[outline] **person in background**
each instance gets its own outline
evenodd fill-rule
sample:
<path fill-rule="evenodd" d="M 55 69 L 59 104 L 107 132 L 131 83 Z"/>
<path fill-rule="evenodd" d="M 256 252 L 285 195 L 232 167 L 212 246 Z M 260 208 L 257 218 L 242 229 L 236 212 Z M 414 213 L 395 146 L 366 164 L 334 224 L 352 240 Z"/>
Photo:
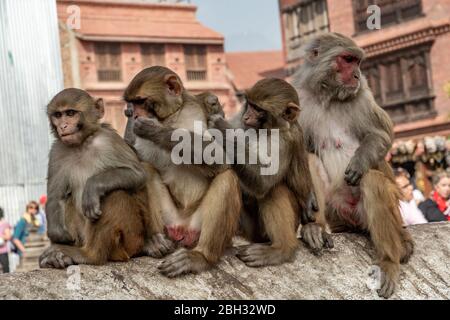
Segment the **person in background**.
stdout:
<path fill-rule="evenodd" d="M 0 265 L 3 273 L 9 273 L 9 256 L 8 258 L 9 251 L 8 242 L 11 238 L 11 227 L 8 222 L 4 220 L 4 212 L 2 208 L 0 206 Z"/>
<path fill-rule="evenodd" d="M 412 187 L 413 191 L 412 190 L 413 197 L 417 205 L 422 202 L 426 200 L 422 192 L 418 189 L 416 187 L 414 183 L 414 179 L 411 179 L 411 176 L 408 171 L 401 167 L 394 169 L 394 173 L 395 177 L 402 175 L 406 177 L 410 183 Z"/>
<path fill-rule="evenodd" d="M 429 199 L 426 200 L 419 205 L 419 209 L 423 212 L 426 219 L 430 222 L 434 222 L 445 221 L 450 220 L 450 174 L 446 172 L 442 172 L 435 174 L 432 178 L 433 190 L 431 194 Z"/>
<path fill-rule="evenodd" d="M 406 171 L 402 170 L 395 170 L 395 180 L 398 186 L 401 191 L 403 198 L 400 202 L 400 210 L 403 221 L 405 226 L 419 224 L 428 223 L 423 214 L 419 209 L 413 195 L 413 187 L 409 179 L 409 175 Z"/>
<path fill-rule="evenodd" d="M 43 235 L 46 233 L 47 226 L 47 222 L 45 210 L 45 206 L 47 201 L 47 197 L 46 195 L 42 195 L 39 199 L 40 209 L 36 217 L 39 221 L 40 225 L 38 230 L 38 234 Z"/>
<path fill-rule="evenodd" d="M 22 217 L 16 225 L 14 229 L 13 237 L 12 241 L 16 249 L 18 255 L 22 256 L 25 250 L 25 243 L 28 236 L 30 228 L 40 228 L 40 223 L 36 216 L 39 210 L 38 202 L 34 201 L 30 201 L 26 207 L 26 211 Z"/>

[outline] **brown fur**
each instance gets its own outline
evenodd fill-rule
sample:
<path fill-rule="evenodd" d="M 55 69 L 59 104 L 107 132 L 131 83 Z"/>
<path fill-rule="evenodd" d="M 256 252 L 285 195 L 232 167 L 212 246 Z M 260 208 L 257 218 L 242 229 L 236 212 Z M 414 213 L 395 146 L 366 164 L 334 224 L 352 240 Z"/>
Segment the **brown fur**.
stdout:
<path fill-rule="evenodd" d="M 231 240 L 237 228 L 241 203 L 238 180 L 234 172 L 225 168 L 216 170 L 211 166 L 174 165 L 170 157 L 170 152 L 175 144 L 171 140 L 171 134 L 175 128 L 184 128 L 192 131 L 194 121 L 202 121 L 206 130 L 206 115 L 213 110 L 217 110 L 215 101 L 209 99 L 210 93 L 194 96 L 185 90 L 180 78 L 172 70 L 162 67 L 152 67 L 143 70 L 132 80 L 125 92 L 124 97 L 127 102 L 132 102 L 144 97 L 148 98 L 144 104 L 145 110 L 155 115 L 153 124 L 146 116 L 146 112 L 136 113 L 140 106 L 135 105 L 135 121 L 133 129 L 136 136 L 134 146 L 141 160 L 152 164 L 156 169 L 149 175 L 148 184 L 153 192 L 149 196 L 149 201 L 159 221 L 163 223 L 168 237 L 181 246 L 188 249 L 180 249 L 165 259 L 160 267 L 160 272 L 169 277 L 174 277 L 186 273 L 197 273 L 211 267 L 218 262 L 226 247 L 231 244 Z"/>
<path fill-rule="evenodd" d="M 48 233 L 53 245 L 43 253 L 39 259 L 41 267 L 62 268 L 72 264 L 103 264 L 109 261 L 127 261 L 143 251 L 145 239 L 150 239 L 157 231 L 158 226 L 150 214 L 145 183 L 146 175 L 136 156 L 116 132 L 106 124 L 99 125 L 99 120 L 103 113 L 103 107 L 85 92 L 78 89 L 67 89 L 56 95 L 48 105 L 49 120 L 56 138 L 49 155 L 48 184 L 48 200 L 46 210 L 48 222 Z M 66 122 L 73 127 L 78 127 L 77 136 L 68 145 L 60 137 L 56 125 L 63 127 Z M 79 113 L 75 116 L 59 115 L 56 122 L 56 113 L 74 109 Z"/>
<path fill-rule="evenodd" d="M 400 192 L 395 183 L 392 171 L 384 159 L 392 144 L 393 132 L 393 124 L 385 111 L 377 105 L 364 77 L 360 72 L 359 64 L 364 55 L 363 51 L 351 39 L 337 33 L 328 33 L 313 39 L 306 47 L 306 59 L 295 79 L 303 109 L 300 120 L 308 146 L 320 159 L 317 163 L 321 167 L 323 188 L 327 201 L 326 218 L 333 232 L 353 231 L 369 233 L 376 249 L 382 273 L 381 287 L 378 291 L 379 295 L 386 298 L 393 294 L 399 275 L 399 264 L 407 262 L 413 251 L 413 242 L 408 232 L 403 228 L 399 208 Z M 339 58 L 348 54 L 356 58 L 347 64 L 339 60 L 344 67 L 348 66 L 354 76 L 353 83 L 357 78 L 357 86 L 347 86 L 344 81 L 349 81 L 336 67 Z"/>

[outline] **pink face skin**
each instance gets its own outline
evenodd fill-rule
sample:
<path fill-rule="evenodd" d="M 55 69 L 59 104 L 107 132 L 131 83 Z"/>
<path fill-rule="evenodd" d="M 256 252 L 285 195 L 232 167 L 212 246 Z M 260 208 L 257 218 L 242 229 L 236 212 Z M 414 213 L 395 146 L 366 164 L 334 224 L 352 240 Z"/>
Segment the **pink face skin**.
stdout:
<path fill-rule="evenodd" d="M 353 54 L 346 52 L 341 53 L 336 59 L 336 70 L 339 75 L 341 80 L 343 84 L 349 87 L 356 88 L 358 87 L 360 79 L 360 73 L 359 69 L 360 63 L 360 59 Z"/>
<path fill-rule="evenodd" d="M 133 118 L 136 119 L 139 117 L 150 118 L 151 116 L 151 115 L 146 109 L 143 104 L 139 105 L 138 104 L 134 104 L 133 107 Z"/>
<path fill-rule="evenodd" d="M 248 103 L 246 112 L 243 116 L 243 121 L 246 127 L 256 128 L 256 129 L 261 127 L 262 122 L 266 116 L 266 112 L 263 110 Z"/>
<path fill-rule="evenodd" d="M 402 176 L 400 176 L 396 178 L 396 182 L 401 191 L 405 201 L 410 202 L 412 199 L 413 201 L 413 187 L 407 178 Z"/>
<path fill-rule="evenodd" d="M 78 126 L 80 122 L 81 116 L 80 112 L 69 107 L 59 107 L 51 116 L 51 120 L 57 131 L 59 137 L 62 142 L 67 145 L 76 145 L 82 143 L 82 134 Z"/>
<path fill-rule="evenodd" d="M 435 185 L 434 189 L 441 197 L 445 199 L 449 199 L 450 197 L 450 178 L 447 178 L 445 177 L 441 179 L 437 185 Z"/>

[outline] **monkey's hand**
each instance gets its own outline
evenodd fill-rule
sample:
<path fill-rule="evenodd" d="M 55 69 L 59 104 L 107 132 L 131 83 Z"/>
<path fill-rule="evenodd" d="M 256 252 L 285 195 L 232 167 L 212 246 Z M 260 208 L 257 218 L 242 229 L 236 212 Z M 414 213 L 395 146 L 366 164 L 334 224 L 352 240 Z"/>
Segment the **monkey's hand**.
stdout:
<path fill-rule="evenodd" d="M 134 128 L 133 130 L 136 135 L 142 138 L 151 140 L 160 130 L 163 126 L 161 124 L 158 120 L 153 118 L 148 118 L 140 117 L 138 118 L 137 118 L 134 124 Z"/>
<path fill-rule="evenodd" d="M 100 196 L 95 188 L 95 184 L 88 181 L 85 186 L 82 197 L 82 211 L 85 217 L 92 221 L 98 220 L 102 214 L 100 204 Z"/>
<path fill-rule="evenodd" d="M 51 246 L 43 252 L 39 258 L 39 264 L 40 268 L 50 268 L 63 269 L 71 265 L 75 264 L 72 258 L 63 253 L 64 252 L 55 246 Z"/>
<path fill-rule="evenodd" d="M 143 254 L 155 258 L 161 258 L 171 253 L 175 250 L 175 243 L 172 241 L 165 235 L 161 233 L 158 233 L 153 235 L 148 239 L 145 242 L 143 250 Z"/>
<path fill-rule="evenodd" d="M 315 192 L 313 189 L 310 193 L 309 197 L 308 197 L 306 210 L 301 210 L 301 214 L 300 216 L 302 225 L 305 225 L 309 223 L 315 222 L 316 218 L 315 217 L 315 212 L 319 212 L 319 208 Z"/>
<path fill-rule="evenodd" d="M 221 105 L 217 96 L 213 94 L 210 94 L 205 100 L 209 114 L 209 115 L 218 114 L 222 116 L 223 117 L 225 116 L 223 111 L 223 107 Z"/>
<path fill-rule="evenodd" d="M 61 244 L 65 244 L 69 245 L 74 243 L 74 239 L 66 229 L 62 227 L 56 228 L 52 227 L 54 228 L 48 228 L 47 234 L 52 243 Z"/>
<path fill-rule="evenodd" d="M 193 273 L 196 274 L 202 271 L 206 270 L 211 267 L 211 266 L 201 252 L 194 250 L 188 250 L 183 248 L 168 256 L 158 267 L 159 271 L 166 277 L 173 278 L 185 274 Z"/>
<path fill-rule="evenodd" d="M 212 114 L 208 115 L 208 128 L 216 128 L 217 126 L 217 122 L 224 120 L 224 119 L 223 115 L 219 113 L 214 113 L 216 114 Z"/>
<path fill-rule="evenodd" d="M 331 237 L 331 235 L 326 232 L 320 224 L 314 223 L 309 223 L 301 227 L 301 239 L 311 250 L 314 255 L 320 255 L 322 249 L 326 248 L 330 249 L 334 247 L 334 243 Z"/>
<path fill-rule="evenodd" d="M 344 178 L 348 185 L 353 186 L 358 186 L 364 174 L 366 174 L 369 169 L 369 167 L 364 163 L 366 162 L 359 159 L 354 156 L 350 161 L 350 162 L 345 171 L 345 175 Z"/>

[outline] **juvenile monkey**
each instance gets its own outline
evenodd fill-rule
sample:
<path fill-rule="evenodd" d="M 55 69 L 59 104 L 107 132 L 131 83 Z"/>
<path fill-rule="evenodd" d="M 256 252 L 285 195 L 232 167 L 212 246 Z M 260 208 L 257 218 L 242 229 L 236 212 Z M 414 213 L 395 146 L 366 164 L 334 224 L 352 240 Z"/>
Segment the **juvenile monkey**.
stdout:
<path fill-rule="evenodd" d="M 103 264 L 107 261 L 126 261 L 136 255 L 143 253 L 145 237 L 149 235 L 148 241 L 153 241 L 153 234 L 157 238 L 153 218 L 149 215 L 146 186 L 146 174 L 134 153 L 109 125 L 98 123 L 104 112 L 103 99 L 95 100 L 83 90 L 71 88 L 63 90 L 54 97 L 46 107 L 52 131 L 56 139 L 52 146 L 49 157 L 47 190 L 48 196 L 46 211 L 48 222 L 48 235 L 52 243 L 51 247 L 42 254 L 39 260 L 41 268 L 64 268 L 73 264 Z"/>
<path fill-rule="evenodd" d="M 126 139 L 136 150 L 140 159 L 151 164 L 155 167 L 154 177 L 150 182 L 153 191 L 149 202 L 158 207 L 157 211 L 164 222 L 166 233 L 172 240 L 182 248 L 165 259 L 160 266 L 160 271 L 170 278 L 186 273 L 197 273 L 209 268 L 218 262 L 227 246 L 231 245 L 231 240 L 237 229 L 241 202 L 238 179 L 233 171 L 224 167 L 194 166 L 174 163 L 171 158 L 171 149 L 174 143 L 171 139 L 171 131 L 182 128 L 190 132 L 194 131 L 194 122 L 203 123 L 206 130 L 206 114 L 205 107 L 214 107 L 215 101 L 204 100 L 205 96 L 193 96 L 187 92 L 177 74 L 165 67 L 155 66 L 143 70 L 133 79 L 125 91 L 124 98 L 133 112 L 133 116 L 129 118 L 128 129 Z"/>
<path fill-rule="evenodd" d="M 351 39 L 336 33 L 327 33 L 314 38 L 306 47 L 305 61 L 296 76 L 295 82 L 298 89 L 303 111 L 299 119 L 307 145 L 319 158 L 315 165 L 321 169 L 327 202 L 326 218 L 333 232 L 352 231 L 368 232 L 377 251 L 382 274 L 382 284 L 377 294 L 386 298 L 393 294 L 399 277 L 399 265 L 408 261 L 413 251 L 413 242 L 408 232 L 403 228 L 399 208 L 399 200 L 400 194 L 393 177 L 392 171 L 384 159 L 391 146 L 393 136 L 392 123 L 387 114 L 375 101 L 365 78 L 361 73 L 360 64 L 365 54 Z"/>
<path fill-rule="evenodd" d="M 241 141 L 236 141 L 232 168 L 238 175 L 243 193 L 243 210 L 241 218 L 241 228 L 245 237 L 255 243 L 239 248 L 238 257 L 248 265 L 254 267 L 279 264 L 293 259 L 298 243 L 296 234 L 300 221 L 304 224 L 302 228 L 302 239 L 315 251 L 319 251 L 324 247 L 333 247 L 332 239 L 325 231 L 324 217 L 314 213 L 317 206 L 311 174 L 309 168 L 307 151 L 302 136 L 302 130 L 297 121 L 300 113 L 299 99 L 296 90 L 284 80 L 271 78 L 258 81 L 246 94 L 246 102 L 236 126 L 248 133 L 252 129 L 259 137 L 260 129 L 267 129 L 268 136 L 272 134 L 271 130 L 276 129 L 279 133 L 279 139 L 274 141 L 278 146 L 279 162 L 278 171 L 268 175 L 260 174 L 265 166 L 262 160 L 255 164 L 248 163 L 243 164 L 236 160 Z M 231 126 L 219 115 L 212 115 L 210 119 L 210 126 L 225 132 Z M 246 152 L 251 153 L 259 147 L 255 144 L 265 141 L 244 140 Z"/>

